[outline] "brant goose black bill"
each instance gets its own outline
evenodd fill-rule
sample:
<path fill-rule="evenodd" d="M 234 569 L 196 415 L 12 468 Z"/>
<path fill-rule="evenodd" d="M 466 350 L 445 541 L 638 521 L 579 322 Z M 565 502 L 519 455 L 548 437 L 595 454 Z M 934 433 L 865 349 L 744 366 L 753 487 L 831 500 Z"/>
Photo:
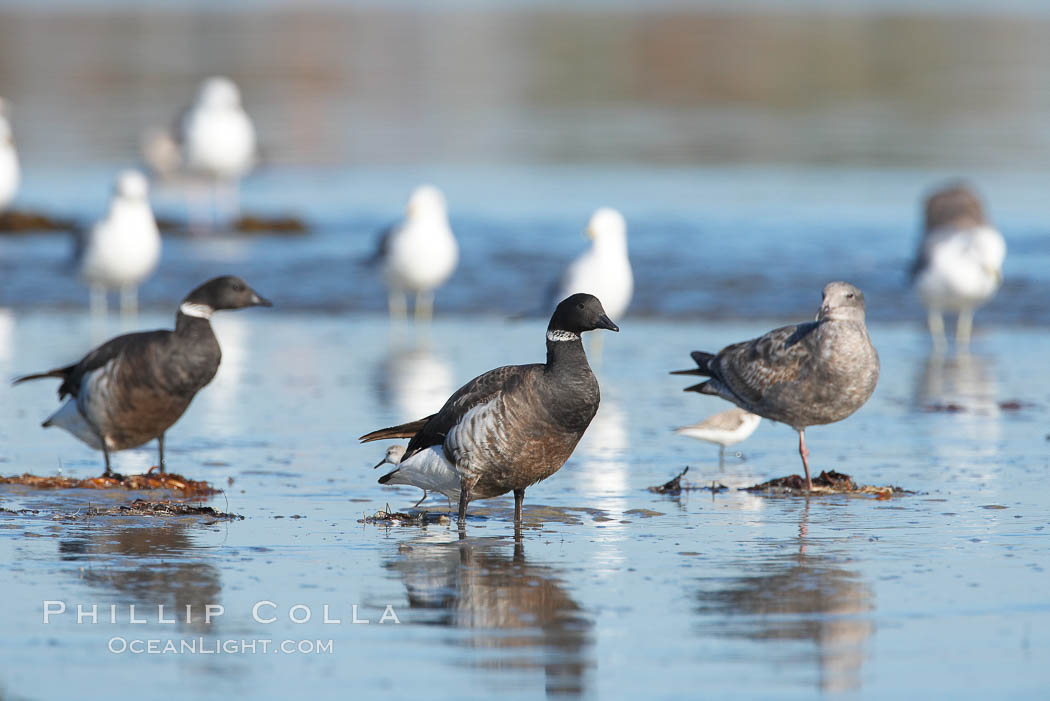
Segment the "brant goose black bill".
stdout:
<path fill-rule="evenodd" d="M 804 433 L 805 427 L 837 422 L 851 415 L 865 403 L 874 391 L 879 375 L 879 358 L 866 329 L 864 297 L 858 288 L 846 282 L 831 282 L 824 287 L 822 304 L 816 321 L 776 329 L 758 338 L 728 346 L 715 355 L 700 351 L 691 353 L 699 368 L 671 373 L 709 377 L 708 381 L 689 387 L 684 390 L 719 396 L 754 414 L 792 426 L 799 434 L 799 449 L 806 475 L 807 491 L 812 488 Z"/>
<path fill-rule="evenodd" d="M 176 318 L 175 331 L 160 330 L 123 335 L 106 342 L 72 365 L 15 379 L 14 384 L 42 378 L 60 378 L 59 398 L 70 397 L 63 406 L 43 423 L 43 427 L 58 426 L 104 454 L 106 475 L 111 475 L 109 452 L 137 447 L 155 438 L 158 442 L 160 471 L 164 472 L 164 434 L 183 414 L 198 391 L 212 380 L 220 364 L 221 350 L 208 320 L 215 311 L 272 305 L 238 277 L 224 276 L 210 280 L 194 290 L 181 302 Z"/>
<path fill-rule="evenodd" d="M 599 386 L 586 358 L 579 334 L 596 329 L 619 330 L 606 314 L 597 297 L 583 293 L 570 296 L 557 306 L 546 331 L 547 363 L 501 367 L 474 378 L 452 395 L 438 413 L 413 422 L 372 432 L 360 438 L 361 442 L 398 438 L 412 439 L 397 468 L 379 479 L 380 484 L 409 484 L 459 499 L 459 522 L 463 526 L 469 500 L 496 497 L 513 490 L 515 501 L 515 523 L 520 526 L 524 489 L 554 474 L 568 459 L 596 413 L 600 399 Z"/>

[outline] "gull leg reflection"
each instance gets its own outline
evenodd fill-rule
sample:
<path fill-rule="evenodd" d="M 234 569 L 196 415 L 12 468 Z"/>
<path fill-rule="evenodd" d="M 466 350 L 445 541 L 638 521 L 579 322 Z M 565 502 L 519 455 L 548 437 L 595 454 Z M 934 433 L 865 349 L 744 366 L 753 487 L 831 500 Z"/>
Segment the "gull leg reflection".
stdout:
<path fill-rule="evenodd" d="M 875 608 L 872 591 L 857 573 L 842 566 L 838 558 L 807 552 L 809 502 L 803 506 L 796 552 L 784 553 L 779 548 L 764 559 L 742 561 L 733 569 L 757 573 L 730 579 L 719 577 L 702 580 L 695 612 L 711 623 L 705 623 L 704 633 L 722 638 L 746 639 L 762 645 L 764 654 L 775 662 L 797 663 L 797 647 L 785 643 L 812 642 L 812 652 L 807 655 L 817 667 L 818 688 L 824 692 L 855 690 L 861 687 L 861 669 L 867 657 L 865 644 L 876 628 L 867 614 Z M 783 545 L 796 545 L 793 539 Z"/>
<path fill-rule="evenodd" d="M 417 612 L 416 621 L 460 630 L 453 643 L 466 649 L 462 663 L 496 673 L 542 670 L 547 695 L 579 695 L 585 692 L 585 672 L 592 664 L 592 623 L 566 588 L 556 568 L 529 562 L 519 531 L 512 544 L 501 538 L 467 538 L 461 533 L 456 540 L 422 538 L 400 544 L 397 554 L 385 566 L 398 574 L 406 586 L 409 608 Z"/>

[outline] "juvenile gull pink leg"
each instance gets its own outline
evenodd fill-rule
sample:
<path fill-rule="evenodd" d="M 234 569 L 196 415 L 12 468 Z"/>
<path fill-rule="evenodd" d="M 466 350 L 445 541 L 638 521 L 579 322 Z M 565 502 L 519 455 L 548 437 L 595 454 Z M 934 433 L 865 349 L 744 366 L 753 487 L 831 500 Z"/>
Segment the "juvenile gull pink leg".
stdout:
<path fill-rule="evenodd" d="M 808 463 L 809 452 L 805 444 L 804 435 L 804 430 L 799 430 L 799 453 L 802 459 L 806 477 L 806 490 L 811 492 L 812 488 Z"/>

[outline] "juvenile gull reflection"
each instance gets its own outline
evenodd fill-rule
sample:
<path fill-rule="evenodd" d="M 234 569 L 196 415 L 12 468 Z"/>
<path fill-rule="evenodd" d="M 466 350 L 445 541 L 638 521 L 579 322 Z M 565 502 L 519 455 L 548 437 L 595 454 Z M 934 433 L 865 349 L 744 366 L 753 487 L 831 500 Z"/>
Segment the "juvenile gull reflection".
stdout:
<path fill-rule="evenodd" d="M 782 644 L 793 641 L 814 643 L 815 649 L 811 656 L 817 667 L 820 691 L 829 692 L 860 689 L 861 669 L 867 657 L 865 644 L 876 628 L 867 613 L 874 609 L 874 594 L 858 573 L 843 567 L 835 558 L 807 553 L 807 506 L 800 529 L 797 547 L 794 540 L 787 544 L 792 552 L 774 555 L 763 560 L 748 559 L 739 563 L 736 569 L 756 573 L 730 579 L 715 577 L 702 581 L 695 611 L 706 619 L 704 632 L 717 637 L 746 639 L 770 644 L 767 654 L 773 660 L 782 659 L 792 664 L 797 658 L 797 648 Z"/>
<path fill-rule="evenodd" d="M 543 669 L 547 695 L 581 695 L 585 689 L 585 671 L 592 663 L 592 623 L 561 582 L 558 570 L 548 566 L 528 563 L 521 538 L 512 543 L 500 538 L 483 539 L 471 538 L 444 542 L 420 539 L 400 544 L 397 556 L 385 565 L 400 576 L 406 586 L 409 605 L 412 610 L 432 610 L 437 616 L 424 618 L 426 623 L 471 631 L 467 636 L 455 638 L 455 642 L 478 652 L 474 665 L 494 671 Z"/>
<path fill-rule="evenodd" d="M 178 628 L 186 628 L 187 606 L 191 607 L 191 627 L 204 627 L 205 605 L 221 603 L 221 578 L 218 568 L 193 557 L 198 550 L 186 526 L 178 523 L 167 523 L 161 527 L 120 526 L 70 534 L 58 542 L 60 559 L 79 563 L 79 575 L 86 584 L 112 591 L 119 615 L 126 617 L 131 604 L 148 613 L 151 622 L 156 620 L 158 605 L 165 605 L 165 618 L 175 618 Z M 108 615 L 100 605 L 99 613 L 100 619 Z"/>

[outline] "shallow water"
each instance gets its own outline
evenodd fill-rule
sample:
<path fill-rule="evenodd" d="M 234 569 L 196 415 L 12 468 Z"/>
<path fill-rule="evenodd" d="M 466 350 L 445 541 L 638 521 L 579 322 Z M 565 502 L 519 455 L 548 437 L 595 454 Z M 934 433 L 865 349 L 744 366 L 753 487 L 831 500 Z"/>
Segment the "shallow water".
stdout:
<path fill-rule="evenodd" d="M 39 514 L 0 514 L 0 556 L 8 565 L 0 611 L 4 696 L 48 698 L 132 684 L 143 698 L 191 695 L 290 696 L 298 693 L 428 695 L 442 688 L 467 698 L 552 694 L 672 696 L 685 690 L 714 697 L 806 696 L 849 689 L 877 698 L 930 692 L 957 697 L 1040 697 L 1050 685 L 1050 599 L 1046 592 L 1050 499 L 1046 489 L 1048 388 L 1041 382 L 1050 342 L 1044 333 L 1011 326 L 980 326 L 972 357 L 947 361 L 927 356 L 927 338 L 919 325 L 875 322 L 870 330 L 882 357 L 882 379 L 870 403 L 844 423 L 814 429 L 807 435 L 816 469 L 836 468 L 867 484 L 898 484 L 917 493 L 883 502 L 865 498 L 767 498 L 734 491 L 669 498 L 646 492 L 690 464 L 690 480 L 738 486 L 799 470 L 794 432 L 766 421 L 719 473 L 716 447 L 676 436 L 669 429 L 725 408 L 714 398 L 682 393 L 683 379 L 665 371 L 688 366 L 688 351 L 749 337 L 780 321 L 675 323 L 627 318 L 621 334 L 605 334 L 600 374 L 604 403 L 594 423 L 565 469 L 526 493 L 524 538 L 515 545 L 509 498 L 474 503 L 464 541 L 448 526 L 386 528 L 358 522 L 384 506 L 405 511 L 420 494 L 376 485 L 384 444 L 358 445 L 355 437 L 370 429 L 424 414 L 462 382 L 493 365 L 542 359 L 542 322 L 445 316 L 428 333 L 392 332 L 383 318 L 254 310 L 216 319 L 225 359 L 218 375 L 168 437 L 170 469 L 227 487 L 211 504 L 247 517 L 234 523 L 104 517 L 56 522 L 51 516 L 126 498 L 101 492 L 47 493 L 5 487 L 0 493 L 5 509 L 38 508 Z M 44 382 L 0 390 L 0 471 L 93 475 L 99 458 L 65 434 L 37 426 L 56 405 L 52 385 Z M 35 311 L 6 315 L 0 351 L 0 376 L 59 364 L 120 327 L 94 328 L 77 312 Z M 332 654 L 143 654 L 130 661 L 106 651 L 113 638 L 136 640 L 248 640 L 332 641 Z M 141 471 L 154 461 L 153 447 L 116 455 L 118 470 Z M 77 604 L 99 604 L 99 624 L 75 623 Z M 42 624 L 44 600 L 64 601 L 69 611 Z M 181 619 L 190 604 L 191 622 L 158 623 L 158 603 Z M 311 608 L 311 621 L 293 625 L 287 617 L 297 603 Z M 206 603 L 226 607 L 209 625 L 202 621 Z M 139 326 L 167 325 L 167 315 L 148 315 Z M 271 625 L 253 621 L 251 608 L 261 600 L 260 618 L 278 617 Z M 378 624 L 388 604 L 401 622 Z M 130 603 L 147 623 L 128 623 Z M 322 623 L 325 604 L 341 624 Z M 117 605 L 118 623 L 108 623 L 110 604 Z M 429 382 L 410 381 L 424 367 Z M 45 672 L 60 658 L 62 674 Z M 424 503 L 444 509 L 440 496 Z"/>

